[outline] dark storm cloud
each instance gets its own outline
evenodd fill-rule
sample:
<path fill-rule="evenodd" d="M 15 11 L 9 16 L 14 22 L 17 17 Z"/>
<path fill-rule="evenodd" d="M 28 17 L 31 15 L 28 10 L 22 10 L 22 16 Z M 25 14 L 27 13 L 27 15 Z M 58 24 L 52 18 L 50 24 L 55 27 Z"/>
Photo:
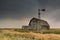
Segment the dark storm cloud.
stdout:
<path fill-rule="evenodd" d="M 4 27 L 2 28 L 7 27 L 20 27 L 20 26 L 28 24 L 30 19 L 33 17 L 37 17 L 38 10 L 37 12 L 38 8 L 42 9 L 45 8 L 47 10 L 45 12 L 41 12 L 41 18 L 45 20 L 47 20 L 51 27 L 54 27 L 52 26 L 56 27 L 60 27 L 60 0 L 0 0 L 0 27 Z M 27 19 L 24 17 L 29 17 Z M 15 20 L 16 18 L 17 20 Z M 1 20 L 2 19 L 4 20 Z M 18 19 L 19 19 L 20 20 L 18 20 Z"/>
<path fill-rule="evenodd" d="M 33 18 L 34 13 L 36 16 L 37 12 L 38 7 L 39 8 L 43 9 L 41 8 L 45 8 L 49 11 L 47 11 L 48 14 L 48 15 L 52 14 L 51 15 L 55 13 L 50 13 L 50 14 L 48 12 L 55 11 L 53 10 L 60 9 L 60 0 L 0 0 L 0 18 L 10 18 L 19 19 L 23 17 L 24 18 L 25 17 L 32 16 Z M 51 17 L 54 18 L 58 20 L 59 19 L 58 15 L 60 15 L 58 12 L 56 15 L 56 17 L 54 16 Z M 43 13 L 42 15 L 44 15 Z"/>
<path fill-rule="evenodd" d="M 32 12 L 30 11 L 34 8 L 32 8 L 34 5 L 31 1 L 27 0 L 1 0 L 0 3 L 1 1 L 0 8 L 0 13 L 1 17 L 5 17 L 6 16 L 7 17 L 18 18 L 18 16 L 21 17 L 22 15 L 22 18 L 25 14 L 26 17 L 27 13 L 28 12 Z"/>

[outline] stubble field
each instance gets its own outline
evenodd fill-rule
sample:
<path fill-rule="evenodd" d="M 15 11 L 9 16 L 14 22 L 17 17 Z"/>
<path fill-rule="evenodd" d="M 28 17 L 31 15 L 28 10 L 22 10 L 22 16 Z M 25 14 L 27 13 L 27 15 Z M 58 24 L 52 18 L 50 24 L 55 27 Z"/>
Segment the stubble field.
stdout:
<path fill-rule="evenodd" d="M 16 29 L 10 28 L 11 29 L 6 28 L 8 29 L 3 28 L 5 29 L 0 29 L 0 40 L 60 40 L 60 29 L 52 29 L 48 30 L 36 31 L 27 31 L 20 29 Z"/>

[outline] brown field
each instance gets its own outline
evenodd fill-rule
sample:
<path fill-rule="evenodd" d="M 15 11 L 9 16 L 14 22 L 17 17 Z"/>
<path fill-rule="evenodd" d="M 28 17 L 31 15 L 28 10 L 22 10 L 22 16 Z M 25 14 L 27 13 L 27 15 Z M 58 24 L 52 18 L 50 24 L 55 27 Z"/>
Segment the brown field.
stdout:
<path fill-rule="evenodd" d="M 16 29 L 12 28 L 8 28 L 10 29 L 6 28 L 2 29 L 1 27 L 0 32 L 0 40 L 60 40 L 60 29 L 56 28 L 56 29 L 45 30 L 39 31 L 25 31 L 21 29 L 15 28 Z"/>

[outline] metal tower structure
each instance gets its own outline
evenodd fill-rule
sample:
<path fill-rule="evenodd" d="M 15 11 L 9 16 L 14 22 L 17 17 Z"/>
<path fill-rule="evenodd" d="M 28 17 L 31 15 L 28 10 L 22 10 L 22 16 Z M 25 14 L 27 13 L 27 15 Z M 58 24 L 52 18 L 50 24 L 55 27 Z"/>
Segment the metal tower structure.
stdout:
<path fill-rule="evenodd" d="M 45 11 L 45 9 L 40 9 L 42 10 L 38 9 L 38 17 L 40 20 L 41 16 L 40 17 L 41 13 L 40 11 Z"/>

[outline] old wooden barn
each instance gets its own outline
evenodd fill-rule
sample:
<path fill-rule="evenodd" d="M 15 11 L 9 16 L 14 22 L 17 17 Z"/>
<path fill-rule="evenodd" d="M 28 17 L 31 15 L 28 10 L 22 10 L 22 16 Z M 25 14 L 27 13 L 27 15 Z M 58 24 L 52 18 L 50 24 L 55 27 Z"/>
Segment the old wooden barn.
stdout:
<path fill-rule="evenodd" d="M 49 30 L 50 28 L 50 27 L 47 21 L 40 19 L 40 9 L 38 9 L 38 18 L 33 17 L 30 21 L 28 25 L 29 26 L 22 26 L 22 29 L 27 30 Z M 41 10 L 44 11 L 45 11 L 45 9 Z"/>

